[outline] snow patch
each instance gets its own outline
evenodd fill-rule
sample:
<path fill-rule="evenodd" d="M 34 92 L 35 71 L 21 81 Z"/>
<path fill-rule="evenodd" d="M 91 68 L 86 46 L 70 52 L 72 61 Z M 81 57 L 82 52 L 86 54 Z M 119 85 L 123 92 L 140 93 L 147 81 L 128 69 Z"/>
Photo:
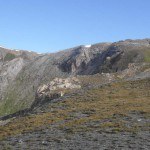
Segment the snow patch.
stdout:
<path fill-rule="evenodd" d="M 5 47 L 0 45 L 0 49 L 1 48 L 7 49 Z"/>
<path fill-rule="evenodd" d="M 0 49 L 1 48 L 9 50 L 13 50 L 15 49 L 8 48 L 0 45 Z"/>
<path fill-rule="evenodd" d="M 90 48 L 92 46 L 90 45 L 85 45 L 86 48 Z"/>

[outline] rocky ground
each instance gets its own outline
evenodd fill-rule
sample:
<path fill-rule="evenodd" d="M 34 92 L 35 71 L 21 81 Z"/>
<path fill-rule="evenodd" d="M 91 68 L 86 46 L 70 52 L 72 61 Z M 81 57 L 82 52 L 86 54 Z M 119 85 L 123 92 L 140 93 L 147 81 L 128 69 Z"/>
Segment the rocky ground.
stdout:
<path fill-rule="evenodd" d="M 87 87 L 87 76 L 81 78 L 82 84 L 85 85 L 85 89 L 83 88 L 58 98 L 41 104 L 36 107 L 30 112 L 24 116 L 16 117 L 1 121 L 0 134 L 1 139 L 0 144 L 1 149 L 50 149 L 59 150 L 64 149 L 72 150 L 86 149 L 84 150 L 97 149 L 104 150 L 114 149 L 118 150 L 127 149 L 141 149 L 146 150 L 150 149 L 150 127 L 149 129 L 150 121 L 149 115 L 150 97 L 150 82 L 149 78 L 140 80 L 129 81 L 113 82 L 102 85 L 100 80 L 99 75 L 97 75 L 97 86 L 91 87 L 92 86 Z M 91 79 L 92 84 L 96 82 Z M 95 75 L 94 79 L 96 79 Z"/>
<path fill-rule="evenodd" d="M 98 131 L 90 132 L 82 132 L 73 134 L 66 130 L 67 129 L 61 130 L 57 130 L 53 128 L 49 128 L 51 129 L 45 129 L 41 131 L 37 131 L 29 133 L 26 133 L 22 135 L 16 136 L 0 142 L 1 146 L 0 147 L 2 150 L 5 149 L 19 150 L 21 149 L 26 150 L 28 149 L 33 150 L 37 149 L 38 150 L 50 150 L 48 149 L 57 150 L 92 150 L 90 149 L 97 150 L 108 150 L 112 149 L 119 150 L 130 150 L 128 149 L 135 150 L 149 150 L 150 148 L 150 137 L 149 132 L 140 132 L 136 134 L 123 132 L 125 133 L 103 133 Z"/>

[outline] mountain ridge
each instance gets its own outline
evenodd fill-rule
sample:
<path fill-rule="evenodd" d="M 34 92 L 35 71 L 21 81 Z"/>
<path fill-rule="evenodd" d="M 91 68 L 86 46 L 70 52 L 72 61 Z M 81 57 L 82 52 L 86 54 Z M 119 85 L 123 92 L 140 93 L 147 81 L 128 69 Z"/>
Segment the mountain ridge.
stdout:
<path fill-rule="evenodd" d="M 62 51 L 55 53 L 46 54 L 38 55 L 37 53 L 25 51 L 10 51 L 6 49 L 0 48 L 1 60 L 0 58 L 1 68 L 0 74 L 1 80 L 0 84 L 1 89 L 0 94 L 1 92 L 0 107 L 1 109 L 0 113 L 1 115 L 13 113 L 19 110 L 27 108 L 31 106 L 35 99 L 35 93 L 37 89 L 40 85 L 44 84 L 52 80 L 56 77 L 60 78 L 65 78 L 70 76 L 83 75 L 91 75 L 99 73 L 111 73 L 120 72 L 128 68 L 130 63 L 150 63 L 150 39 L 136 40 L 129 40 L 128 40 L 111 43 L 99 43 L 87 46 L 83 45 L 72 48 Z M 6 55 L 10 53 L 14 53 L 14 55 Z M 18 71 L 15 70 L 15 66 L 16 67 Z M 8 68 L 12 65 L 11 69 Z M 15 72 L 15 74 L 12 73 Z"/>

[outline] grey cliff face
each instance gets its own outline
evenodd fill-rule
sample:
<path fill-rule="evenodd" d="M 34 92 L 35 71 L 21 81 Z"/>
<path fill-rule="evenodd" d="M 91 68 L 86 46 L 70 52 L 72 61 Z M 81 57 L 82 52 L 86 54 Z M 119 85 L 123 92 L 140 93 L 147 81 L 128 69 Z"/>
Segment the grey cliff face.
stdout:
<path fill-rule="evenodd" d="M 10 83 L 14 80 L 17 75 L 21 70 L 25 64 L 25 61 L 21 58 L 16 58 L 11 61 L 7 63 L 2 66 L 1 65 L 0 74 L 0 93 L 2 93 L 9 84 Z"/>
<path fill-rule="evenodd" d="M 72 54 L 67 57 L 61 62 L 60 61 L 59 68 L 64 72 L 68 72 L 68 73 L 84 75 L 85 74 L 92 74 L 104 72 L 114 72 L 121 71 L 127 68 L 129 63 L 140 62 L 144 61 L 144 51 L 147 51 L 150 47 L 149 41 L 148 39 L 146 40 L 140 40 L 134 41 L 130 40 L 122 41 L 115 43 L 106 43 L 93 45 L 89 47 L 83 46 L 79 47 L 74 50 Z"/>

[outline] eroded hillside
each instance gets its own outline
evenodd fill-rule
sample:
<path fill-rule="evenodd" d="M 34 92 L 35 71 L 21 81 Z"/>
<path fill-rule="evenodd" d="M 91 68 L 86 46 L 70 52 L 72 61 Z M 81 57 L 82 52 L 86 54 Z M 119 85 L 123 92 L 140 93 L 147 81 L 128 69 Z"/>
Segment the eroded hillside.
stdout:
<path fill-rule="evenodd" d="M 0 71 L 1 79 L 1 84 L 0 115 L 4 115 L 13 113 L 26 108 L 30 108 L 32 104 L 35 100 L 35 94 L 37 89 L 40 85 L 45 84 L 54 79 L 55 77 L 62 78 L 79 75 L 93 75 L 99 73 L 110 73 L 121 72 L 128 68 L 133 68 L 128 64 L 132 64 L 140 66 L 144 63 L 149 64 L 150 62 L 150 39 L 145 39 L 141 40 L 129 40 L 121 41 L 113 43 L 103 43 L 85 46 L 80 46 L 66 50 L 58 52 L 58 53 L 38 55 L 37 54 L 23 51 L 11 51 L 11 56 L 7 56 L 11 50 L 1 49 L 1 73 Z M 148 77 L 150 72 L 144 72 L 143 75 L 141 70 L 141 74 L 138 78 Z M 5 62 L 6 58 L 10 60 Z M 130 73 L 133 71 L 129 71 Z"/>

